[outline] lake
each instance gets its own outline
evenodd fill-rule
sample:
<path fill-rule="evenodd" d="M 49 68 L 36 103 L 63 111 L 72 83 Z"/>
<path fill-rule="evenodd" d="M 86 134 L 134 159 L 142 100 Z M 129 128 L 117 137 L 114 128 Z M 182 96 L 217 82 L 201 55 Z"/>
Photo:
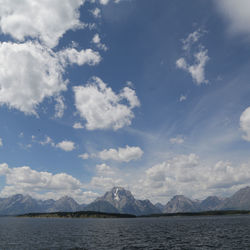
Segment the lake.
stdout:
<path fill-rule="evenodd" d="M 56 218 L 24 218 L 4 217 L 0 218 L 0 249 L 188 249 L 250 249 L 250 216 L 243 215 L 237 216 L 215 216 L 181 217 L 147 218 L 121 219 L 78 219 Z"/>

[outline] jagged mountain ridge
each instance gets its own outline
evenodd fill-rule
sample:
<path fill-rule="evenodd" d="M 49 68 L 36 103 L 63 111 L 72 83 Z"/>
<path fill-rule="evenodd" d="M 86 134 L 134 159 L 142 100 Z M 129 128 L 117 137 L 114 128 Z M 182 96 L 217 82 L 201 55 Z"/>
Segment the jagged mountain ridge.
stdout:
<path fill-rule="evenodd" d="M 214 210 L 250 210 L 250 186 L 243 188 L 238 191 L 232 195 L 232 196 L 225 199 L 222 199 L 216 196 L 210 196 L 205 199 L 202 201 L 192 200 L 182 195 L 178 195 L 173 197 L 165 206 L 162 211 L 165 213 L 191 212 L 209 211 Z"/>
<path fill-rule="evenodd" d="M 68 196 L 65 196 L 56 201 L 51 199 L 43 201 L 34 199 L 29 195 L 24 196 L 20 194 L 12 196 L 8 198 L 0 198 L 0 214 L 5 215 L 11 215 L 27 213 L 36 212 L 61 212 L 90 211 L 95 211 L 113 213 L 123 213 L 139 215 L 145 214 L 160 213 L 161 211 L 157 208 L 148 200 L 136 200 L 130 191 L 126 190 L 123 188 L 114 187 L 111 191 L 105 193 L 104 196 L 98 198 L 93 202 L 87 205 L 81 204 L 83 205 L 78 204 L 75 200 Z"/>
<path fill-rule="evenodd" d="M 148 200 L 136 200 L 130 191 L 124 189 L 119 187 L 114 187 L 111 191 L 107 192 L 101 197 L 98 198 L 93 202 L 87 205 L 83 204 L 78 204 L 75 200 L 68 196 L 65 196 L 56 201 L 51 199 L 42 201 L 43 200 L 37 200 L 28 195 L 17 194 L 6 198 L 0 198 L 0 215 L 12 215 L 36 212 L 55 212 L 96 211 L 114 213 L 128 213 L 137 215 L 162 213 L 193 212 L 216 210 L 250 210 L 250 187 L 246 187 L 241 189 L 231 196 L 225 199 L 221 199 L 215 196 L 210 196 L 202 201 L 192 200 L 182 195 L 175 195 L 165 206 L 159 203 L 154 205 Z"/>
<path fill-rule="evenodd" d="M 0 201 L 0 215 L 13 215 L 26 213 L 37 212 L 61 212 L 59 211 L 72 212 L 82 210 L 83 205 L 80 205 L 71 198 L 66 196 L 61 198 L 60 199 L 55 201 L 51 199 L 42 201 L 43 200 L 37 200 L 28 195 L 17 194 L 7 198 L 1 198 Z"/>
<path fill-rule="evenodd" d="M 48 208 L 48 212 L 70 212 L 77 211 L 81 210 L 81 205 L 80 205 L 72 198 L 68 196 L 65 196 L 57 200 L 53 203 L 53 206 Z"/>
<path fill-rule="evenodd" d="M 27 212 L 27 213 L 35 211 L 40 212 L 41 208 L 37 200 L 33 199 L 32 197 L 27 195 L 25 196 L 24 196 L 21 194 L 17 194 L 7 198 L 2 198 L 0 202 L 0 214 L 4 214 L 9 215 L 23 213 L 23 211 Z"/>

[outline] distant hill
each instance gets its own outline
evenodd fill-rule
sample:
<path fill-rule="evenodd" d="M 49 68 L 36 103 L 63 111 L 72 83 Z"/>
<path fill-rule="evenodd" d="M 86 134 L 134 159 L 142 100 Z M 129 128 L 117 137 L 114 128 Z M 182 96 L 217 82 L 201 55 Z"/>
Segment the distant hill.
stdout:
<path fill-rule="evenodd" d="M 30 217 L 49 218 L 53 217 L 66 218 L 134 218 L 137 216 L 128 214 L 110 213 L 106 213 L 91 211 L 78 211 L 76 212 L 62 212 L 44 213 L 31 213 L 20 215 L 18 216 L 21 217 Z"/>
<path fill-rule="evenodd" d="M 32 213 L 70 212 L 83 211 L 91 211 L 109 213 L 115 213 L 139 215 L 144 215 L 165 213 L 169 214 L 180 213 L 188 213 L 218 210 L 250 210 L 250 187 L 246 187 L 238 191 L 230 197 L 223 199 L 219 198 L 216 196 L 210 196 L 201 201 L 193 200 L 181 195 L 176 195 L 165 205 L 158 203 L 154 205 L 148 200 L 139 200 L 135 199 L 131 192 L 121 187 L 113 187 L 110 191 L 106 192 L 103 196 L 98 198 L 93 202 L 87 205 L 85 204 L 79 204 L 72 198 L 68 196 L 65 196 L 57 200 L 50 199 L 48 200 L 37 200 L 28 195 L 17 194 L 6 198 L 0 198 L 0 215 L 14 215 Z"/>

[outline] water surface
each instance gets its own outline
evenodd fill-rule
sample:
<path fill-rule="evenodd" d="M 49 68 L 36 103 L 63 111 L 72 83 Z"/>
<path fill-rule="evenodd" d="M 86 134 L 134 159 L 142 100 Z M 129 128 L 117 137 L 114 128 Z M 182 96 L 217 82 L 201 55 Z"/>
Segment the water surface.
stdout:
<path fill-rule="evenodd" d="M 24 218 L 4 217 L 0 218 L 0 249 L 250 249 L 250 216 L 244 215 L 237 216 L 211 216 L 189 217 L 142 218 L 128 219 L 85 219 L 51 218 Z"/>

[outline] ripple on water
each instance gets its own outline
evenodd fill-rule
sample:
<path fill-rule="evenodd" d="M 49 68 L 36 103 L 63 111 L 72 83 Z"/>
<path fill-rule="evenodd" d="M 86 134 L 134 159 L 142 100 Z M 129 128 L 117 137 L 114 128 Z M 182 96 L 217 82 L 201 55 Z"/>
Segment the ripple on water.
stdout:
<path fill-rule="evenodd" d="M 125 219 L 66 219 L 44 218 L 0 218 L 0 249 L 105 249 L 189 249 L 250 249 L 250 241 L 249 237 L 250 227 L 250 216 L 220 216 L 196 217 L 147 218 Z"/>

